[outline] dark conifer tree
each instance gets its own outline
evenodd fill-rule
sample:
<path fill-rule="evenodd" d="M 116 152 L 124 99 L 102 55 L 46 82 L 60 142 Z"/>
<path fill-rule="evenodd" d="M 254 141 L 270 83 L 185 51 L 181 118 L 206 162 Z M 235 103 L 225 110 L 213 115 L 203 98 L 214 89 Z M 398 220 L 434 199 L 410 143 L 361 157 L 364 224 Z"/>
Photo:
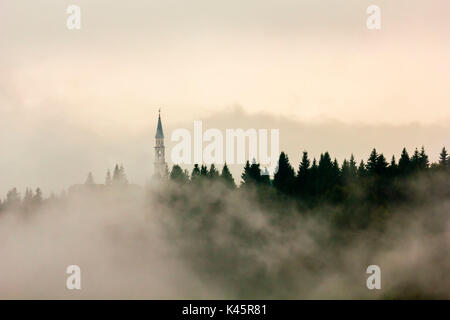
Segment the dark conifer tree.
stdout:
<path fill-rule="evenodd" d="M 241 173 L 242 185 L 249 184 L 250 182 L 250 164 L 248 160 L 247 159 L 245 166 L 244 165 L 244 170 L 242 174 Z"/>
<path fill-rule="evenodd" d="M 332 164 L 333 174 L 334 181 L 335 179 L 336 181 L 339 177 L 341 173 L 340 171 L 339 164 L 336 158 L 335 158 Z"/>
<path fill-rule="evenodd" d="M 410 172 L 411 168 L 411 161 L 407 151 L 406 148 L 403 148 L 399 161 L 398 166 L 398 172 L 403 175 L 407 174 Z"/>
<path fill-rule="evenodd" d="M 377 165 L 378 155 L 375 148 L 374 148 L 371 153 L 367 162 L 366 167 L 368 175 L 375 175 L 377 170 Z"/>
<path fill-rule="evenodd" d="M 189 180 L 193 183 L 197 183 L 199 181 L 200 175 L 200 170 L 198 164 L 194 164 L 194 167 L 191 174 L 191 179 Z"/>
<path fill-rule="evenodd" d="M 209 173 L 208 171 L 208 176 L 211 180 L 215 180 L 219 177 L 219 173 L 216 168 L 214 164 L 212 163 L 210 166 Z"/>
<path fill-rule="evenodd" d="M 308 196 L 316 196 L 318 192 L 318 186 L 319 170 L 316 158 L 313 158 L 312 164 L 310 169 L 309 172 L 309 180 L 307 184 L 306 192 Z"/>
<path fill-rule="evenodd" d="M 429 160 L 428 155 L 426 155 L 424 148 L 424 146 L 422 146 L 419 156 L 419 167 L 421 170 L 425 170 L 429 168 Z"/>
<path fill-rule="evenodd" d="M 125 170 L 122 164 L 121 165 L 119 169 L 120 175 L 120 183 L 123 184 L 128 184 L 128 180 L 126 175 Z"/>
<path fill-rule="evenodd" d="M 345 159 L 344 158 L 341 169 L 341 174 L 344 179 L 348 179 L 347 178 L 350 174 L 350 168 L 349 161 L 348 161 Z"/>
<path fill-rule="evenodd" d="M 416 147 L 412 157 L 411 158 L 411 168 L 416 171 L 420 169 L 420 154 L 417 148 Z"/>
<path fill-rule="evenodd" d="M 266 166 L 261 172 L 261 184 L 264 185 L 270 186 L 271 185 L 270 174 Z"/>
<path fill-rule="evenodd" d="M 331 159 L 331 158 L 328 152 L 324 152 L 326 153 L 320 155 L 319 164 L 318 166 L 320 173 L 321 176 L 325 176 L 329 177 L 330 175 L 333 171 L 333 165 Z"/>
<path fill-rule="evenodd" d="M 298 191 L 301 195 L 305 195 L 307 192 L 307 190 L 309 182 L 310 165 L 310 161 L 308 157 L 308 153 L 304 150 L 302 157 L 299 167 L 296 179 L 296 182 Z"/>
<path fill-rule="evenodd" d="M 345 183 L 353 182 L 356 178 L 358 169 L 353 154 L 352 154 L 349 161 L 345 159 L 344 160 L 341 169 L 341 176 L 343 180 L 344 184 Z"/>
<path fill-rule="evenodd" d="M 359 178 L 362 178 L 366 176 L 367 174 L 366 165 L 365 165 L 363 160 L 362 159 L 358 167 L 357 173 Z"/>
<path fill-rule="evenodd" d="M 353 155 L 352 153 L 350 158 L 349 165 L 350 175 L 352 178 L 356 178 L 357 174 L 357 165 Z"/>
<path fill-rule="evenodd" d="M 234 189 L 236 185 L 231 173 L 226 163 L 224 165 L 220 176 L 221 180 L 226 186 L 231 188 Z"/>
<path fill-rule="evenodd" d="M 202 165 L 200 171 L 200 175 L 203 177 L 207 177 L 208 175 L 208 170 L 206 165 Z"/>
<path fill-rule="evenodd" d="M 395 177 L 397 175 L 398 167 L 396 163 L 396 160 L 394 154 L 391 159 L 391 161 L 389 165 L 388 170 L 390 177 Z"/>
<path fill-rule="evenodd" d="M 444 146 L 440 154 L 439 161 L 439 165 L 444 168 L 450 167 L 449 166 L 449 156 L 447 151 L 445 147 Z"/>
<path fill-rule="evenodd" d="M 253 159 L 252 163 L 250 166 L 250 178 L 257 184 L 261 182 L 261 173 L 260 164 L 255 161 L 255 159 Z"/>
<path fill-rule="evenodd" d="M 387 171 L 388 164 L 386 160 L 386 159 L 382 153 L 381 153 L 377 156 L 376 165 L 376 174 L 381 175 L 386 175 Z"/>
<path fill-rule="evenodd" d="M 318 167 L 316 158 L 314 158 L 311 166 L 311 175 L 313 172 L 317 174 Z M 315 171 L 317 172 L 314 172 Z"/>
<path fill-rule="evenodd" d="M 274 180 L 273 183 L 275 188 L 280 191 L 284 193 L 292 193 L 295 179 L 295 174 L 293 169 L 289 162 L 288 156 L 283 152 L 281 152 L 278 163 L 278 169 L 274 176 Z"/>
<path fill-rule="evenodd" d="M 337 172 L 334 166 L 329 153 L 325 152 L 325 153 L 320 155 L 319 165 L 318 166 L 318 170 L 317 185 L 319 194 L 322 194 L 328 197 L 328 193 L 335 187 L 336 181 L 336 174 Z"/>
<path fill-rule="evenodd" d="M 308 157 L 308 153 L 305 151 L 304 150 L 301 161 L 299 165 L 299 168 L 297 176 L 301 179 L 302 178 L 306 178 L 308 171 L 310 167 L 310 161 Z"/>
<path fill-rule="evenodd" d="M 189 178 L 185 171 L 183 171 L 181 167 L 178 165 L 173 165 L 172 169 L 170 173 L 170 180 L 174 181 L 174 182 L 182 184 L 187 183 Z"/>
<path fill-rule="evenodd" d="M 113 177 L 112 179 L 114 183 L 116 183 L 120 181 L 120 170 L 118 164 L 116 164 L 113 172 Z"/>
<path fill-rule="evenodd" d="M 42 192 L 40 188 L 38 187 L 35 192 L 34 196 L 33 197 L 33 203 L 36 207 L 37 206 L 41 204 L 43 199 L 42 196 Z"/>
<path fill-rule="evenodd" d="M 260 166 L 254 159 L 251 165 L 250 164 L 248 160 L 244 168 L 244 171 L 241 176 L 242 180 L 242 184 L 245 186 L 258 185 L 261 181 L 261 173 Z"/>

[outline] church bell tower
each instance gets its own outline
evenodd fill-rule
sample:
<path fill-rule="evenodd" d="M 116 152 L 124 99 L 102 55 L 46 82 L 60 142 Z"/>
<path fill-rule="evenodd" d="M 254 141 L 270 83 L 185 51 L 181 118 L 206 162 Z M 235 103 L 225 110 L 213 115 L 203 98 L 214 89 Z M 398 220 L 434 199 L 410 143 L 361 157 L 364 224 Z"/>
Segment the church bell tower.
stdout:
<path fill-rule="evenodd" d="M 164 136 L 163 132 L 161 119 L 160 115 L 160 111 L 159 109 L 158 121 L 156 133 L 155 138 L 156 142 L 155 149 L 155 153 L 154 172 L 155 176 L 160 177 L 164 177 L 166 173 L 165 151 L 164 140 Z"/>

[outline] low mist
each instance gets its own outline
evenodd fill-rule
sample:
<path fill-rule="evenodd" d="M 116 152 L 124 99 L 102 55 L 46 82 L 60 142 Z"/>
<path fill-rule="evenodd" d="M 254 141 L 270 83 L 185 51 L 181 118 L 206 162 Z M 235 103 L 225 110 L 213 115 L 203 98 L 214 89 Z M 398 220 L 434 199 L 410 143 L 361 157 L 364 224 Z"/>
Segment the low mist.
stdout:
<path fill-rule="evenodd" d="M 335 218 L 346 213 L 344 207 L 323 204 L 313 208 L 302 208 L 287 199 L 265 200 L 258 190 L 240 188 L 232 191 L 220 183 L 205 182 L 201 186 L 183 185 L 168 181 L 142 188 L 134 185 L 118 186 L 78 186 L 62 196 L 47 199 L 37 208 L 24 212 L 9 210 L 0 213 L 0 298 L 50 299 L 258 299 L 335 299 L 450 298 L 450 284 L 447 274 L 450 269 L 450 231 L 448 187 L 446 176 L 437 176 L 432 180 L 415 177 L 408 180 L 412 202 L 386 209 L 367 207 L 363 214 L 378 216 L 365 227 L 341 227 Z M 368 290 L 366 286 L 366 268 L 373 263 L 381 268 L 381 290 Z M 81 269 L 81 290 L 66 290 L 66 267 L 77 264 Z"/>

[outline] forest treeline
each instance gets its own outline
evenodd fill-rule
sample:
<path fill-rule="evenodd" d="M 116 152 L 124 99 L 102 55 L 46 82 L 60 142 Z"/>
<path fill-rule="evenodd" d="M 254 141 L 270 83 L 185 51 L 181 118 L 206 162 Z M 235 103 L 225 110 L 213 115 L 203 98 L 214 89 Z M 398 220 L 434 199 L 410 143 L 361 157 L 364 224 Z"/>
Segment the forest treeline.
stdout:
<path fill-rule="evenodd" d="M 371 195 L 375 201 L 392 200 L 401 195 L 391 188 L 392 184 L 415 175 L 428 172 L 448 172 L 450 165 L 449 155 L 445 147 L 441 151 L 438 162 L 430 164 L 429 158 L 422 146 L 420 151 L 416 148 L 411 157 L 404 147 L 397 162 L 394 155 L 389 162 L 383 154 L 374 149 L 365 163 L 362 159 L 358 165 L 352 154 L 348 160 L 344 159 L 341 165 L 327 152 L 321 154 L 319 160 L 309 158 L 308 152 L 304 151 L 297 169 L 293 167 L 286 153 L 281 152 L 273 180 L 269 177 L 256 161 L 246 161 L 241 178 L 240 188 L 255 187 L 271 187 L 279 193 L 313 204 L 317 201 L 324 201 L 341 202 L 349 199 L 349 187 L 357 185 L 372 186 Z M 182 184 L 196 184 L 202 181 L 219 181 L 231 188 L 237 187 L 234 179 L 226 163 L 220 173 L 213 163 L 209 166 L 195 164 L 191 173 L 177 165 L 173 166 L 171 171 L 166 173 L 169 180 Z"/>
<path fill-rule="evenodd" d="M 237 292 L 239 297 L 288 298 L 309 295 L 328 274 L 335 274 L 336 270 L 351 270 L 356 264 L 361 272 L 375 260 L 384 267 L 401 270 L 400 275 L 406 275 L 412 259 L 421 271 L 428 265 L 433 265 L 430 273 L 442 275 L 448 270 L 449 261 L 446 256 L 450 197 L 450 164 L 448 152 L 444 147 L 436 163 L 431 163 L 423 147 L 410 154 L 404 148 L 398 160 L 393 157 L 389 160 L 374 148 L 365 160 L 357 163 L 352 155 L 340 163 L 327 152 L 322 153 L 318 159 L 310 158 L 307 152 L 300 154 L 300 162 L 295 168 L 286 152 L 279 155 L 278 167 L 274 176 L 269 177 L 256 161 L 245 163 L 238 187 L 226 164 L 219 171 L 216 166 L 196 165 L 190 172 L 175 164 L 167 175 L 167 180 L 152 194 L 162 212 L 169 237 L 176 240 L 177 247 L 198 274 L 207 276 L 204 280 L 218 279 L 220 286 L 228 286 Z M 448 297 L 448 288 L 439 281 L 419 282 L 414 271 L 398 281 L 388 281 L 380 295 L 385 298 L 437 298 Z M 425 248 L 421 256 L 418 247 Z M 415 248 L 414 252 L 408 249 L 410 245 Z M 349 283 L 346 277 L 344 288 Z M 427 239 L 433 239 L 433 246 Z"/>
<path fill-rule="evenodd" d="M 98 216 L 107 222 L 107 228 L 94 227 L 96 236 L 103 230 L 114 247 L 120 250 L 129 250 L 130 244 L 145 249 L 136 260 L 152 251 L 140 242 L 149 234 L 155 232 L 174 248 L 181 259 L 203 283 L 213 284 L 225 292 L 225 297 L 246 299 L 320 297 L 340 298 L 344 297 L 373 298 L 361 278 L 369 264 L 381 265 L 391 275 L 389 281 L 385 281 L 378 297 L 385 298 L 449 298 L 449 286 L 443 280 L 448 272 L 450 263 L 448 256 L 448 235 L 450 199 L 450 160 L 447 150 L 443 148 L 436 163 L 431 163 L 423 147 L 410 154 L 403 148 L 398 160 L 393 157 L 389 160 L 374 148 L 365 160 L 357 163 L 352 155 L 340 163 L 327 152 L 322 153 L 317 159 L 311 158 L 306 151 L 300 154 L 300 162 L 295 168 L 285 151 L 280 154 L 276 174 L 272 177 L 255 161 L 247 161 L 239 178 L 233 177 L 227 164 L 218 169 L 216 165 L 196 165 L 189 171 L 175 164 L 158 182 L 142 188 L 129 183 L 123 165 L 118 165 L 107 173 L 104 181 L 97 183 L 90 172 L 84 183 L 72 186 L 65 194 L 43 198 L 40 188 L 33 191 L 28 188 L 22 198 L 16 188 L 10 190 L 2 202 L 0 216 L 6 216 L 6 211 L 17 217 L 38 217 L 48 213 Z M 84 224 L 86 220 L 70 219 L 69 227 L 76 222 Z M 74 230 L 83 230 L 84 226 Z"/>
<path fill-rule="evenodd" d="M 30 188 L 26 188 L 24 195 L 22 198 L 20 191 L 15 187 L 8 191 L 4 200 L 0 199 L 0 212 L 8 210 L 13 211 L 29 212 L 40 207 L 44 203 L 59 200 L 66 197 L 66 193 L 64 190 L 59 197 L 52 193 L 48 198 L 44 199 L 42 191 L 39 187 L 34 190 Z M 128 184 L 128 180 L 125 171 L 124 166 L 116 164 L 114 168 L 113 173 L 108 169 L 106 176 L 104 185 L 97 185 L 92 174 L 90 171 L 83 185 L 91 190 L 98 186 L 123 186 Z"/>
<path fill-rule="evenodd" d="M 420 150 L 416 148 L 411 156 L 404 147 L 398 160 L 393 155 L 389 162 L 384 155 L 373 149 L 366 161 L 362 160 L 357 163 L 352 155 L 341 164 L 327 152 L 322 153 L 318 159 L 311 159 L 305 150 L 302 155 L 298 167 L 294 168 L 285 152 L 281 152 L 273 179 L 266 175 L 257 162 L 247 161 L 243 170 L 239 189 L 226 163 L 220 173 L 214 164 L 209 167 L 195 164 L 191 173 L 175 164 L 167 175 L 168 179 L 177 184 L 198 187 L 204 183 L 209 187 L 209 182 L 219 182 L 231 189 L 236 189 L 242 192 L 249 190 L 256 192 L 256 199 L 262 206 L 271 207 L 273 211 L 282 211 L 284 206 L 294 204 L 300 213 L 318 207 L 328 206 L 334 208 L 338 206 L 342 208 L 333 218 L 340 224 L 356 224 L 360 227 L 366 226 L 373 220 L 385 215 L 389 208 L 406 205 L 424 204 L 425 201 L 450 198 L 450 162 L 449 155 L 445 146 L 440 153 L 438 162 L 431 164 L 423 146 Z M 418 193 L 420 187 L 425 189 Z"/>
<path fill-rule="evenodd" d="M 220 171 L 213 163 L 209 166 L 195 164 L 191 172 L 175 164 L 162 179 L 180 185 L 187 185 L 198 188 L 205 183 L 217 182 L 232 190 L 255 190 L 261 194 L 263 199 L 278 200 L 292 200 L 308 208 L 325 204 L 361 204 L 382 206 L 389 204 L 412 200 L 409 194 L 408 178 L 419 176 L 429 176 L 435 173 L 443 173 L 447 179 L 450 173 L 450 160 L 449 155 L 445 147 L 441 150 L 437 164 L 430 162 L 423 146 L 420 150 L 416 148 L 411 156 L 404 147 L 397 162 L 395 155 L 389 160 L 374 148 L 366 161 L 356 162 L 352 154 L 349 159 L 344 159 L 341 164 L 327 152 L 321 153 L 319 159 L 311 159 L 305 150 L 302 155 L 298 167 L 294 168 L 285 152 L 281 152 L 273 179 L 267 174 L 267 169 L 262 169 L 256 161 L 247 161 L 244 167 L 238 186 L 226 163 Z M 26 188 L 23 198 L 17 188 L 12 188 L 7 194 L 5 199 L 0 201 L 0 211 L 19 208 L 24 211 L 28 211 L 38 206 L 44 201 L 52 199 L 56 196 L 52 195 L 47 199 L 43 199 L 41 188 L 34 190 Z M 108 169 L 103 186 L 124 185 L 129 184 L 123 165 L 116 165 L 112 173 Z M 90 172 L 84 185 L 96 186 L 93 176 Z"/>

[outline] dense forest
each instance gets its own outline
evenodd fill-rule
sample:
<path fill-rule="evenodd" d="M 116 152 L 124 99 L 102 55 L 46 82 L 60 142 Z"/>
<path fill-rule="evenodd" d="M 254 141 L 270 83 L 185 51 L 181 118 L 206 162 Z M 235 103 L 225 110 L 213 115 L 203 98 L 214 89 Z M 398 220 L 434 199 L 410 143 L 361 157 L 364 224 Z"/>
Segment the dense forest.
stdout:
<path fill-rule="evenodd" d="M 319 160 L 310 159 L 307 152 L 303 152 L 298 168 L 294 169 L 286 153 L 281 152 L 275 176 L 271 180 L 255 161 L 246 163 L 238 189 L 225 163 L 220 173 L 215 166 L 195 165 L 191 174 L 175 164 L 168 175 L 168 184 L 156 191 L 157 203 L 163 203 L 168 213 L 168 235 L 178 235 L 178 243 L 187 260 L 191 261 L 198 273 L 210 275 L 207 279 L 222 279 L 221 285 L 238 291 L 237 296 L 246 298 L 341 297 L 346 291 L 350 297 L 371 297 L 358 285 L 356 266 L 362 269 L 375 262 L 400 274 L 392 277 L 378 298 L 423 298 L 450 297 L 448 281 L 441 281 L 450 267 L 448 228 L 450 220 L 450 159 L 444 147 L 437 163 L 431 163 L 423 147 L 415 150 L 411 156 L 404 148 L 397 162 L 394 155 L 389 163 L 384 155 L 373 149 L 367 160 L 357 164 L 353 156 L 339 164 L 328 152 L 321 154 Z M 344 292 L 334 293 L 327 285 L 340 287 Z M 329 274 L 336 274 L 339 283 Z M 348 278 L 345 283 L 340 283 L 342 278 Z M 354 280 L 355 288 L 348 284 Z M 318 289 L 318 284 L 328 283 Z M 424 277 L 423 272 L 431 274 Z"/>
<path fill-rule="evenodd" d="M 223 185 L 228 189 L 243 193 L 251 192 L 260 203 L 276 208 L 281 203 L 293 205 L 301 212 L 326 205 L 334 206 L 338 205 L 345 208 L 343 214 L 330 217 L 334 221 L 343 225 L 363 227 L 367 226 L 371 220 L 376 219 L 375 211 L 380 212 L 379 219 L 386 215 L 388 209 L 405 204 L 409 205 L 437 197 L 448 198 L 450 191 L 446 183 L 450 175 L 450 159 L 446 147 L 441 150 L 438 163 L 431 163 L 423 147 L 419 151 L 417 147 L 411 156 L 404 147 L 397 162 L 394 155 L 389 162 L 383 154 L 373 149 L 366 162 L 356 163 L 352 154 L 348 160 L 344 159 L 341 165 L 327 152 L 320 154 L 319 160 L 309 158 L 308 153 L 304 150 L 297 171 L 292 165 L 287 154 L 281 152 L 273 179 L 268 174 L 256 161 L 246 161 L 238 186 L 225 162 L 221 172 L 213 163 L 209 166 L 195 164 L 190 173 L 175 164 L 165 177 L 158 177 L 160 190 L 167 191 L 167 183 L 185 187 L 181 190 L 186 191 L 193 188 L 199 192 L 213 184 Z M 50 202 L 66 196 L 65 192 L 60 196 L 50 195 L 49 199 L 43 199 L 41 189 L 26 189 L 23 198 L 17 188 L 12 188 L 7 194 L 5 199 L 0 201 L 0 211 L 12 211 L 27 212 L 39 207 L 43 202 Z M 99 185 L 95 183 L 92 173 L 88 174 L 85 185 L 91 188 L 102 186 L 125 186 L 129 184 L 123 165 L 116 165 L 112 173 L 108 169 L 104 184 Z M 428 186 L 427 190 L 421 195 L 412 192 L 412 181 Z"/>
<path fill-rule="evenodd" d="M 100 251 L 111 250 L 131 261 L 130 274 L 147 272 L 158 261 L 166 267 L 173 263 L 166 258 L 153 256 L 163 246 L 175 250 L 188 275 L 182 281 L 198 281 L 208 287 L 182 294 L 179 287 L 174 291 L 183 298 L 383 298 L 450 298 L 450 283 L 446 274 L 450 268 L 449 244 L 450 208 L 450 158 L 444 147 L 437 163 L 431 163 L 423 147 L 409 155 L 406 149 L 402 150 L 398 162 L 393 156 L 389 162 L 384 155 L 373 149 L 366 161 L 356 162 L 353 156 L 339 164 L 327 151 L 317 159 L 310 159 L 307 152 L 303 152 L 298 168 L 294 168 L 287 154 L 281 153 L 273 180 L 255 160 L 246 162 L 238 184 L 226 164 L 220 170 L 214 165 L 195 165 L 190 172 L 176 165 L 144 189 L 129 183 L 123 166 L 116 165 L 112 173 L 108 170 L 104 184 L 96 184 L 91 173 L 84 184 L 74 186 L 62 195 L 43 198 L 41 190 L 26 190 L 23 199 L 16 189 L 10 190 L 0 207 L 0 229 L 3 215 L 27 217 L 26 221 L 45 215 L 61 216 L 61 212 L 77 217 L 87 212 L 92 220 L 97 214 L 103 223 L 114 225 L 106 228 L 93 225 L 91 230 L 82 217 L 77 230 L 73 225 L 79 219 L 72 217 L 70 225 L 57 225 L 56 230 L 64 229 L 68 235 L 75 229 L 87 239 L 96 239 L 100 232 L 106 240 L 86 243 L 86 254 L 98 246 Z M 380 265 L 383 273 L 383 290 L 368 291 L 365 285 L 365 268 L 372 264 Z M 158 296 L 158 291 L 143 289 L 137 298 Z M 155 250 L 149 250 L 156 241 L 160 242 L 159 230 L 164 240 Z M 105 297 L 108 293 L 93 292 L 91 297 Z M 52 244 L 58 252 L 61 239 Z M 105 270 L 110 270 L 109 260 Z M 45 223 L 38 228 L 46 229 Z"/>

